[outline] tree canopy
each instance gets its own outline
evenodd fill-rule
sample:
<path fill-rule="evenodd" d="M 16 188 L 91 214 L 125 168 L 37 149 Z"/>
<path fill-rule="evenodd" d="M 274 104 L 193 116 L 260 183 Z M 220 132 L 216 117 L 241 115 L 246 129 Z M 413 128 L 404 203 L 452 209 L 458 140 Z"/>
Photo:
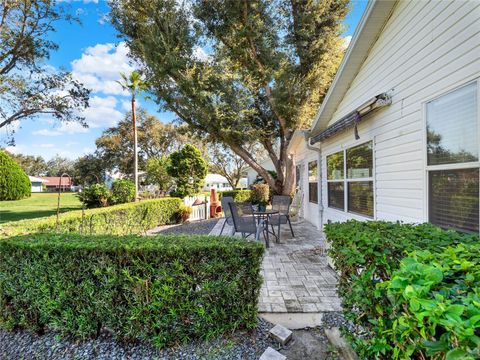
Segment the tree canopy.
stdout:
<path fill-rule="evenodd" d="M 51 51 L 57 49 L 58 45 L 48 39 L 48 35 L 55 30 L 54 24 L 63 20 L 70 21 L 74 19 L 64 13 L 61 6 L 50 0 L 26 0 L 22 1 L 6 0 L 0 3 L 0 128 L 6 127 L 13 122 L 43 114 L 62 121 L 76 121 L 86 126 L 84 119 L 78 112 L 88 106 L 89 90 L 85 89 L 82 84 L 72 78 L 70 73 L 63 71 L 58 71 L 41 63 L 49 57 Z"/>
<path fill-rule="evenodd" d="M 188 6 L 175 0 L 112 0 L 112 22 L 123 36 L 133 57 L 146 66 L 143 70 L 151 86 L 151 91 L 160 106 L 175 113 L 179 119 L 198 131 L 209 134 L 212 139 L 228 146 L 264 178 L 278 193 L 291 193 L 294 185 L 294 167 L 287 150 L 295 130 L 309 125 L 329 86 L 343 54 L 342 22 L 348 10 L 348 0 L 311 1 L 301 0 L 243 0 L 233 1 L 211 0 L 193 0 Z M 261 144 L 274 164 L 278 176 L 275 180 L 259 163 L 261 159 L 254 158 L 244 146 L 253 142 Z"/>

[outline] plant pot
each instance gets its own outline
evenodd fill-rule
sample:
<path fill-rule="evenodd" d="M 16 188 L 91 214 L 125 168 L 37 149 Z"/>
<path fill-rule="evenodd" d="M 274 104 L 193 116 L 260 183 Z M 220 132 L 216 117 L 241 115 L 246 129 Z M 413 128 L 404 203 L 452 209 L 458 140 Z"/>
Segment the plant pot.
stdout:
<path fill-rule="evenodd" d="M 264 204 L 258 204 L 258 210 L 261 212 L 265 212 L 266 210 L 266 205 Z"/>

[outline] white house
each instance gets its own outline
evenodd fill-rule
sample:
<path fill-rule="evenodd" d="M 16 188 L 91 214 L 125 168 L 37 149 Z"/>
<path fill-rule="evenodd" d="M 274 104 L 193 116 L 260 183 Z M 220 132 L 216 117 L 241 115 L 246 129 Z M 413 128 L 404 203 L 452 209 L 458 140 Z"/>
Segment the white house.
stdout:
<path fill-rule="evenodd" d="M 304 195 L 303 216 L 321 229 L 325 223 L 354 219 L 367 220 L 372 219 L 411 222 L 430 222 L 444 227 L 473 232 L 479 232 L 479 155 L 480 133 L 479 119 L 480 69 L 480 1 L 386 1 L 370 0 L 337 73 L 309 131 L 297 131 L 290 145 L 290 152 L 296 162 L 298 185 Z"/>
<path fill-rule="evenodd" d="M 232 190 L 232 188 L 229 183 L 227 179 L 223 176 L 219 174 L 214 174 L 208 173 L 204 181 L 205 183 L 203 190 L 206 191 L 210 191 L 211 189 L 222 190 Z"/>
<path fill-rule="evenodd" d="M 31 192 L 34 193 L 43 192 L 43 184 L 48 182 L 48 181 L 41 178 L 36 177 L 32 176 L 28 176 L 29 179 L 31 183 Z"/>

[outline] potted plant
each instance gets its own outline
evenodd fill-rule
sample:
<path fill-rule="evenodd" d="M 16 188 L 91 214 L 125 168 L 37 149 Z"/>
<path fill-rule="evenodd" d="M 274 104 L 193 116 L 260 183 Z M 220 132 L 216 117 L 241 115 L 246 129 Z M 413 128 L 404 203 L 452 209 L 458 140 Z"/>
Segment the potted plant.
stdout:
<path fill-rule="evenodd" d="M 252 185 L 251 190 L 251 195 L 252 203 L 259 206 L 258 207 L 259 211 L 265 211 L 267 205 L 269 201 L 269 196 L 270 190 L 268 185 L 266 184 L 259 184 L 261 183 Z"/>
<path fill-rule="evenodd" d="M 188 221 L 189 218 L 193 210 L 194 209 L 190 206 L 184 206 L 186 205 L 182 206 L 180 210 L 181 216 L 181 221 L 184 222 Z"/>

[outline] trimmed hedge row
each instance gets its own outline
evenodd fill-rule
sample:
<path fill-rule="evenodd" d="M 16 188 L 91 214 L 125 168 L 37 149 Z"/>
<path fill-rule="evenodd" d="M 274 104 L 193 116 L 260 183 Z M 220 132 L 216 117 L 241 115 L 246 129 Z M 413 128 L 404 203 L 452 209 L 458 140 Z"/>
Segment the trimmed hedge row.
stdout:
<path fill-rule="evenodd" d="M 219 199 L 224 196 L 228 196 L 233 197 L 234 201 L 237 203 L 243 203 L 251 201 L 252 191 L 250 190 L 232 190 L 228 191 L 222 191 L 218 193 L 219 195 Z"/>
<path fill-rule="evenodd" d="M 85 210 L 85 213 L 82 227 L 82 210 L 71 211 L 60 215 L 59 228 L 56 230 L 56 216 L 52 216 L 33 220 L 24 220 L 2 224 L 0 234 L 4 236 L 9 236 L 39 232 L 77 233 L 90 234 L 106 234 L 117 235 L 140 234 L 159 225 L 179 222 L 181 218 L 182 200 L 178 198 L 164 198 L 160 199 L 148 200 L 135 203 L 124 204 L 101 208 Z"/>
<path fill-rule="evenodd" d="M 325 225 L 325 233 L 331 246 L 329 253 L 340 275 L 338 290 L 341 297 L 345 317 L 363 328 L 367 332 L 364 338 L 354 338 L 348 334 L 355 349 L 363 358 L 393 359 L 393 350 L 385 339 L 388 335 L 384 331 L 385 322 L 392 326 L 397 315 L 386 289 L 383 285 L 392 279 L 394 272 L 398 270 L 403 259 L 415 251 L 428 250 L 433 253 L 439 253 L 449 246 L 455 246 L 459 244 L 478 244 L 479 239 L 478 235 L 461 234 L 453 231 L 445 231 L 431 224 L 412 225 L 378 221 L 361 222 L 353 220 L 343 223 L 336 223 Z"/>
<path fill-rule="evenodd" d="M 103 329 L 112 332 L 117 338 L 127 341 L 138 339 L 150 342 L 160 347 L 181 343 L 197 338 L 207 339 L 222 333 L 240 328 L 250 329 L 256 327 L 257 303 L 261 282 L 260 269 L 263 252 L 262 244 L 225 237 L 193 236 L 146 237 L 134 236 L 117 237 L 102 235 L 98 236 L 36 234 L 0 240 L 0 326 L 8 329 L 21 328 L 38 332 L 53 331 L 63 335 L 71 335 L 82 338 L 97 337 Z"/>

